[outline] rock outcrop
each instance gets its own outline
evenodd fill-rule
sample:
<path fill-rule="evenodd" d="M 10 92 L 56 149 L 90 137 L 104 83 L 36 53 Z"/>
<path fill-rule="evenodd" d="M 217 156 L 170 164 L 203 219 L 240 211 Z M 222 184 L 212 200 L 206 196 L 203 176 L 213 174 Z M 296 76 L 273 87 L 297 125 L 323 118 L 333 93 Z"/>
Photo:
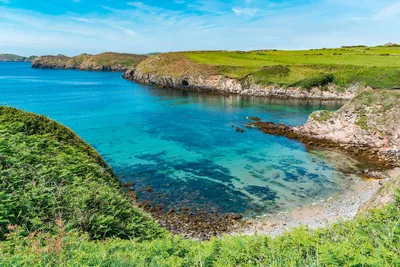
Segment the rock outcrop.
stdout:
<path fill-rule="evenodd" d="M 152 85 L 163 88 L 171 88 L 185 90 L 194 90 L 204 92 L 216 92 L 224 94 L 237 94 L 241 95 L 307 99 L 337 99 L 348 100 L 354 97 L 355 93 L 364 87 L 360 85 L 355 85 L 349 88 L 341 90 L 337 90 L 339 87 L 333 84 L 323 87 L 314 87 L 309 89 L 305 89 L 300 87 L 288 87 L 286 88 L 272 85 L 268 86 L 264 86 L 253 82 L 249 79 L 244 79 L 240 80 L 232 78 L 219 74 L 215 66 L 196 63 L 179 53 L 168 53 L 154 56 L 144 61 L 135 68 L 127 70 L 123 77 L 128 80 L 138 82 L 143 84 Z"/>
<path fill-rule="evenodd" d="M 64 69 L 88 70 L 89 71 L 108 71 L 125 72 L 130 68 L 134 68 L 143 60 L 147 58 L 147 56 L 132 54 L 108 53 L 104 53 L 96 55 L 83 54 L 78 56 L 72 57 L 68 57 L 63 55 L 51 56 L 42 56 L 35 59 L 32 63 L 32 68 Z"/>
<path fill-rule="evenodd" d="M 311 114 L 307 123 L 304 126 L 294 127 L 266 122 L 255 122 L 254 125 L 258 127 L 263 132 L 280 136 L 286 136 L 293 139 L 297 139 L 307 144 L 311 145 L 333 147 L 339 147 L 352 152 L 368 156 L 395 166 L 400 166 L 400 91 L 394 90 L 376 90 L 370 89 L 360 93 L 336 112 L 322 111 L 318 111 Z"/>
<path fill-rule="evenodd" d="M 171 88 L 185 90 L 193 90 L 203 92 L 216 92 L 224 94 L 236 94 L 250 96 L 279 97 L 284 98 L 315 99 L 320 99 L 331 100 L 335 99 L 342 100 L 347 100 L 352 99 L 358 90 L 364 89 L 363 86 L 356 85 L 349 88 L 343 92 L 338 92 L 335 85 L 332 84 L 325 89 L 319 87 L 315 87 L 308 90 L 298 87 L 291 87 L 285 88 L 277 86 L 262 86 L 257 84 L 240 81 L 236 79 L 224 77 L 223 75 L 191 76 L 174 77 L 172 76 L 159 76 L 155 74 L 143 72 L 137 69 L 138 70 L 129 70 L 122 76 L 126 79 L 144 84 L 157 86 L 163 88 Z"/>
<path fill-rule="evenodd" d="M 36 57 L 37 56 L 32 56 L 28 57 L 20 56 L 12 54 L 0 54 L 0 62 L 32 62 Z"/>

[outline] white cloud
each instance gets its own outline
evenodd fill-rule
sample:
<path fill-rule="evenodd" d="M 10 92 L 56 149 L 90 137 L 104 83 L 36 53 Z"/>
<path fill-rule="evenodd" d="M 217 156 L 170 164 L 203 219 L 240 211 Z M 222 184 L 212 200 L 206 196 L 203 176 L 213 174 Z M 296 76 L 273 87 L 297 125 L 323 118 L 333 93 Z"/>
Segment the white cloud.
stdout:
<path fill-rule="evenodd" d="M 138 37 L 139 38 L 144 39 L 144 38 L 136 33 L 137 32 L 133 30 L 128 28 L 116 25 L 110 25 L 111 27 L 122 30 L 124 32 L 130 36 L 134 37 Z"/>
<path fill-rule="evenodd" d="M 395 17 L 400 14 L 400 1 L 396 3 L 386 7 L 379 12 L 375 15 L 375 18 L 380 19 L 389 19 Z"/>
<path fill-rule="evenodd" d="M 235 3 L 219 0 L 204 0 L 186 1 L 181 8 L 168 9 L 139 0 L 125 0 L 126 6 L 118 9 L 111 5 L 113 1 L 109 1 L 111 6 L 93 6 L 93 12 L 84 14 L 68 13 L 61 15 L 51 15 L 27 10 L 8 8 L 4 5 L 0 5 L 0 49 L 6 50 L 13 47 L 22 51 L 32 50 L 34 54 L 55 53 L 78 54 L 84 52 L 93 53 L 108 51 L 140 53 L 202 49 L 221 49 L 244 50 L 270 48 L 289 49 L 337 46 L 349 44 L 380 44 L 393 39 L 393 30 L 390 26 L 394 21 L 374 19 L 374 14 L 385 6 L 400 0 L 384 0 L 380 1 L 366 0 L 369 4 L 356 4 L 360 1 L 350 0 L 352 9 L 342 5 L 350 2 L 343 0 L 336 0 L 344 3 L 339 5 L 335 0 L 324 0 L 318 3 L 294 4 L 294 0 L 285 0 L 281 2 L 261 0 L 235 0 Z M 381 16 L 396 16 L 396 12 L 388 8 Z M 331 29 L 338 29 L 338 34 L 327 34 Z M 179 3 L 185 0 L 171 0 Z"/>
<path fill-rule="evenodd" d="M 231 10 L 238 16 L 251 17 L 253 17 L 257 12 L 261 11 L 259 9 L 255 8 L 242 8 L 236 7 Z"/>

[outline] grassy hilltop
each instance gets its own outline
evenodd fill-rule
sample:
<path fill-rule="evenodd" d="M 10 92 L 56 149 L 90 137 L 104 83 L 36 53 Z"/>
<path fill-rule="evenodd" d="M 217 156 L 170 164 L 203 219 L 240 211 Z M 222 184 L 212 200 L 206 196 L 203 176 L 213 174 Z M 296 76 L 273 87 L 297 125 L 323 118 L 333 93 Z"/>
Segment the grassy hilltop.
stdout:
<path fill-rule="evenodd" d="M 138 65 L 138 70 L 144 73 L 150 73 L 162 76 L 178 77 L 188 75 L 196 76 L 221 75 L 266 86 L 271 85 L 277 85 L 283 87 L 293 86 L 307 88 L 326 85 L 332 83 L 342 87 L 348 87 L 357 83 L 375 88 L 385 88 L 389 89 L 400 88 L 400 47 L 396 46 L 391 47 L 383 46 L 375 47 L 355 46 L 332 49 L 321 49 L 294 51 L 265 50 L 245 52 L 239 51 L 200 51 L 169 53 L 157 55 L 144 61 Z"/>
<path fill-rule="evenodd" d="M 94 149 L 84 142 L 71 131 L 59 124 L 44 117 L 11 108 L 0 107 L 0 266 L 7 266 L 279 266 L 400 266 L 400 195 L 398 202 L 387 207 L 367 214 L 354 221 L 338 223 L 328 228 L 315 230 L 300 229 L 273 239 L 266 236 L 241 237 L 236 236 L 202 242 L 175 237 L 163 230 L 150 218 L 131 203 L 111 171 Z"/>
<path fill-rule="evenodd" d="M 0 62 L 29 62 L 33 61 L 36 57 L 36 56 L 25 57 L 12 54 L 0 54 Z"/>
<path fill-rule="evenodd" d="M 126 71 L 128 68 L 135 67 L 142 61 L 147 58 L 147 56 L 134 54 L 105 52 L 107 53 L 96 54 L 98 55 L 83 54 L 76 56 L 72 57 L 68 57 L 63 55 L 53 56 L 42 56 L 35 59 L 32 63 L 32 67 L 37 68 L 45 68 L 68 69 L 90 70 L 95 71 Z"/>

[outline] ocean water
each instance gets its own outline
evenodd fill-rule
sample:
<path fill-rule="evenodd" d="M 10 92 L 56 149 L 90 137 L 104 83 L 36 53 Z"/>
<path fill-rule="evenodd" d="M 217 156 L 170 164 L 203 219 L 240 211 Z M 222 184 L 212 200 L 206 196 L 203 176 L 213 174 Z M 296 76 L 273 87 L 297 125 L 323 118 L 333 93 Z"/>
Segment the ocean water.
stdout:
<path fill-rule="evenodd" d="M 120 78 L 121 73 L 105 73 L 62 70 L 45 70 L 31 69 L 29 63 L 0 63 L 0 105 L 6 105 L 45 115 L 69 127 L 94 147 L 112 167 L 122 183 L 133 182 L 141 200 L 149 200 L 154 204 L 160 204 L 166 208 L 186 207 L 208 211 L 214 210 L 222 213 L 235 212 L 251 216 L 286 210 L 325 199 L 348 188 L 356 181 L 355 177 L 344 174 L 338 169 L 354 161 L 334 152 L 324 151 L 308 151 L 302 143 L 285 138 L 266 135 L 255 129 L 246 129 L 247 116 L 257 116 L 264 120 L 294 125 L 305 123 L 310 113 L 320 109 L 337 110 L 342 102 L 329 102 L 298 100 L 284 100 L 231 96 L 223 96 L 154 88 L 126 81 Z M 244 133 L 236 133 L 236 126 L 245 129 Z M 145 190 L 149 187 L 153 187 L 152 193 Z"/>

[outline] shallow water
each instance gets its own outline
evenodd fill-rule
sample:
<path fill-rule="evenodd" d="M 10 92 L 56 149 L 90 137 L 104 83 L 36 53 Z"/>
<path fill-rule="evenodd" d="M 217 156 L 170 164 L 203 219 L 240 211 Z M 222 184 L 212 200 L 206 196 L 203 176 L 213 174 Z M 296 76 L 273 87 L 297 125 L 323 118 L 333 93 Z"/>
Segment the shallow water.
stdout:
<path fill-rule="evenodd" d="M 133 181 L 142 201 L 148 199 L 155 203 L 160 203 L 167 208 L 184 206 L 209 211 L 244 213 L 249 216 L 290 209 L 324 199 L 349 187 L 354 181 L 354 177 L 349 177 L 338 171 L 338 157 L 343 162 L 351 162 L 343 155 L 335 155 L 331 153 L 307 151 L 302 143 L 285 138 L 266 135 L 255 129 L 247 129 L 247 116 L 257 116 L 264 120 L 294 125 L 305 123 L 310 112 L 321 109 L 336 110 L 343 103 L 299 100 L 273 100 L 234 96 L 221 96 L 151 88 L 120 79 L 121 73 L 105 73 L 59 70 L 43 70 L 31 69 L 28 63 L 0 63 L 0 105 L 7 105 L 42 114 L 58 121 L 71 128 L 86 141 L 95 147 L 111 166 L 123 183 Z M 246 129 L 245 133 L 236 133 L 236 126 Z M 155 188 L 153 192 L 145 192 L 147 187 Z"/>

